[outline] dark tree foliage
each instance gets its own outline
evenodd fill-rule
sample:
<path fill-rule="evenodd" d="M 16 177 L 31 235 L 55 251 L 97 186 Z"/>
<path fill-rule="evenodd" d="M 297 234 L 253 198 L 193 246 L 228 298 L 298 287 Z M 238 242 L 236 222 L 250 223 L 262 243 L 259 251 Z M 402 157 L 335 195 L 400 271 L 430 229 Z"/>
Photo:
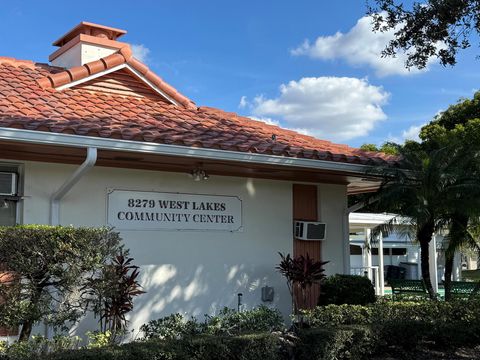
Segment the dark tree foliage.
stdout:
<path fill-rule="evenodd" d="M 471 40 L 474 34 L 480 34 L 480 0 L 431 0 L 415 1 L 410 6 L 399 0 L 374 0 L 374 6 L 370 5 L 372 1 L 369 1 L 368 13 L 373 17 L 375 31 L 388 31 L 394 29 L 395 37 L 387 46 L 383 52 L 382 56 L 394 56 L 401 51 L 406 51 L 407 55 L 406 68 L 424 68 L 431 57 L 437 57 L 443 65 L 455 65 L 458 52 L 471 46 Z"/>
<path fill-rule="evenodd" d="M 361 150 L 366 151 L 378 152 L 382 152 L 389 155 L 398 155 L 399 151 L 400 145 L 397 144 L 392 142 L 385 142 L 379 147 L 378 147 L 374 144 L 368 144 L 370 143 L 363 144 L 360 148 Z"/>
<path fill-rule="evenodd" d="M 435 117 L 428 125 L 424 126 L 421 130 L 420 136 L 423 141 L 428 142 L 434 141 L 440 137 L 445 137 L 447 131 L 454 130 L 459 125 L 465 126 L 470 120 L 480 119 L 480 90 L 474 94 L 473 99 L 462 99 L 456 104 L 450 106 L 444 111 Z"/>

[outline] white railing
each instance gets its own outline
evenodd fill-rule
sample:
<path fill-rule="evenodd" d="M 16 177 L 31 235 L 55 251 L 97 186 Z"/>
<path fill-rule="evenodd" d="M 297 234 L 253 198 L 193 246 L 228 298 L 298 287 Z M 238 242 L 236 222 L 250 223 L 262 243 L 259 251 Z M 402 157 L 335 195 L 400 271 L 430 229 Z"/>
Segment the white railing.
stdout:
<path fill-rule="evenodd" d="M 377 266 L 373 266 L 369 267 L 351 267 L 351 271 L 350 271 L 352 275 L 358 275 L 368 277 L 371 281 L 375 288 L 375 294 L 378 295 L 382 295 L 384 294 L 380 294 L 380 286 L 379 271 L 379 267 Z"/>

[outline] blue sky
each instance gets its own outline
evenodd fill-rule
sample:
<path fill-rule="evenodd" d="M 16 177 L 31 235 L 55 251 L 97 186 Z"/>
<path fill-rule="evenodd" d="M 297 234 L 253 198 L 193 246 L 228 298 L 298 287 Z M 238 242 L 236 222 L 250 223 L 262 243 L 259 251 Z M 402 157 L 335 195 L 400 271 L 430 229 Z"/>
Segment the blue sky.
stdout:
<path fill-rule="evenodd" d="M 455 68 L 444 68 L 433 61 L 425 72 L 407 73 L 401 65 L 402 59 L 380 59 L 375 55 L 389 36 L 370 33 L 364 0 L 313 1 L 218 1 L 121 1 L 3 1 L 0 13 L 1 55 L 44 62 L 54 50 L 51 43 L 82 20 L 125 29 L 129 32 L 121 40 L 135 45 L 139 55 L 160 76 L 199 105 L 213 106 L 298 130 L 325 139 L 357 146 L 367 142 L 379 144 L 388 140 L 402 141 L 407 137 L 413 137 L 420 126 L 432 119 L 434 115 L 462 97 L 470 97 L 480 85 L 478 46 L 461 53 Z"/>

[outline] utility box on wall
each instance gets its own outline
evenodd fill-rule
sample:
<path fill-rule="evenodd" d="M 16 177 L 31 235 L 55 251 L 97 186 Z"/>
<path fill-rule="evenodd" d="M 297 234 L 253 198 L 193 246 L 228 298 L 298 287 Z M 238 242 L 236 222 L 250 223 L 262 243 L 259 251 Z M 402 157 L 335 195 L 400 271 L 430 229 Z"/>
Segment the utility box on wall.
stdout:
<path fill-rule="evenodd" d="M 266 287 L 262 287 L 262 301 L 265 302 L 273 302 L 274 298 L 274 289 L 273 287 L 265 286 Z"/>

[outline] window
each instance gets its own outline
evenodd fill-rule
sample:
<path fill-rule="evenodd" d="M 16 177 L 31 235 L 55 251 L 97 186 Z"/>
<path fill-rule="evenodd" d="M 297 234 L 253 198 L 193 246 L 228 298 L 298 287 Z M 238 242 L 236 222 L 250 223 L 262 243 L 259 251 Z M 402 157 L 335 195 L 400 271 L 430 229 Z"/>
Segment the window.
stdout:
<path fill-rule="evenodd" d="M 372 248 L 371 251 L 372 255 L 377 255 L 377 257 L 379 253 L 379 249 L 377 248 Z M 386 256 L 390 255 L 390 249 L 388 248 L 384 248 L 383 251 L 383 255 Z"/>
<path fill-rule="evenodd" d="M 18 180 L 19 166 L 12 164 L 0 164 L 0 173 L 5 176 L 0 179 L 2 183 L 0 195 L 0 226 L 11 226 L 17 224 L 17 209 L 19 182 Z M 15 178 L 8 176 L 10 173 L 17 174 Z M 9 184 L 13 184 L 13 194 L 11 194 L 12 190 L 12 186 Z"/>
<path fill-rule="evenodd" d="M 354 245 L 350 245 L 350 254 L 353 255 L 362 255 L 362 250 L 360 246 Z"/>
<path fill-rule="evenodd" d="M 392 256 L 406 256 L 407 254 L 407 249 L 405 248 L 392 248 Z"/>
<path fill-rule="evenodd" d="M 19 188 L 18 176 L 16 176 L 16 182 L 11 176 L 7 176 L 11 173 L 19 174 L 19 166 L 11 164 L 0 164 L 0 172 L 4 174 L 0 179 L 1 184 L 0 189 L 0 226 L 11 226 L 17 224 L 17 207 Z M 18 327 L 9 328 L 0 326 L 0 336 L 14 336 L 18 335 Z M 0 274 L 4 273 L 7 270 L 5 265 L 0 263 Z"/>

